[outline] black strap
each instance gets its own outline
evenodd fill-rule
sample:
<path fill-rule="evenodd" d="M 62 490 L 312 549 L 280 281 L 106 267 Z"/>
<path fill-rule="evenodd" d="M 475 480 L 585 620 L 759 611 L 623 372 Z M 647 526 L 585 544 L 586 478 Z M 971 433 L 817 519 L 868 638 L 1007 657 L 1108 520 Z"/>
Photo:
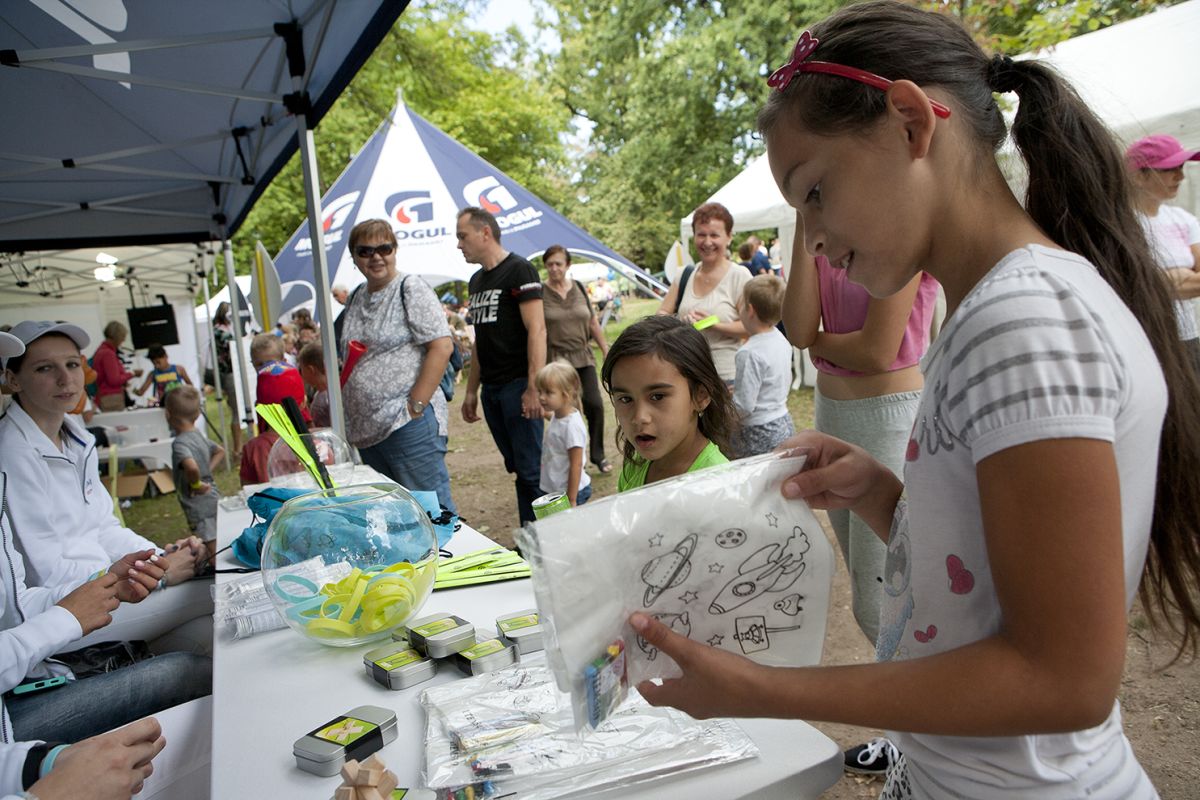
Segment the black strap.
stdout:
<path fill-rule="evenodd" d="M 590 309 L 591 305 L 591 302 L 586 289 L 582 283 L 576 279 L 571 280 L 579 290 L 587 302 Z"/>
<path fill-rule="evenodd" d="M 672 313 L 677 313 L 681 304 L 684 293 L 691 276 L 695 269 L 693 265 L 688 265 L 684 269 L 679 282 L 679 292 L 677 296 L 676 306 Z"/>

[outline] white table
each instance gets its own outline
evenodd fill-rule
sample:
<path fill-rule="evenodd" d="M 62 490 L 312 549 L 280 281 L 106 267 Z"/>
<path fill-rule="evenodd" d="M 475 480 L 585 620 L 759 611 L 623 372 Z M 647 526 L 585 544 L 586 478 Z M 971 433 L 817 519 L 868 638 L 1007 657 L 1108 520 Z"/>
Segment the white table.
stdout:
<path fill-rule="evenodd" d="M 143 461 L 146 468 L 150 470 L 171 467 L 172 435 L 166 420 L 165 412 L 160 408 L 146 408 L 112 412 L 102 412 L 95 414 L 87 424 L 91 427 L 103 427 L 109 431 L 108 435 L 110 444 L 116 447 L 118 458 L 122 460 L 136 459 Z M 110 447 L 98 448 L 98 458 L 103 470 L 107 469 Z"/>
<path fill-rule="evenodd" d="M 424 688 L 457 678 L 453 667 L 442 668 L 434 679 L 398 693 L 385 689 L 366 676 L 361 656 L 377 644 L 350 648 L 323 647 L 286 628 L 239 641 L 223 630 L 214 634 L 213 798 L 285 797 L 291 799 L 329 800 L 341 779 L 323 778 L 299 770 L 292 754 L 293 741 L 316 727 L 358 705 L 369 704 L 395 709 L 398 719 L 398 738 L 380 751 L 380 757 L 398 776 L 402 787 L 420 786 L 425 720 L 418 697 Z M 760 749 L 759 758 L 652 782 L 643 788 L 604 792 L 593 796 L 645 799 L 668 797 L 815 799 L 841 775 L 841 753 L 834 742 L 804 722 L 762 719 L 737 721 Z M 493 631 L 497 615 L 535 606 L 529 579 L 433 592 L 421 615 L 443 611 L 458 614 L 482 630 Z M 250 522 L 250 512 L 221 510 L 218 520 L 218 541 L 223 548 Z M 464 525 L 447 547 L 456 555 L 492 546 L 491 541 Z M 227 551 L 218 566 L 238 566 Z M 235 576 L 218 575 L 218 583 Z"/>
<path fill-rule="evenodd" d="M 171 454 L 174 440 L 168 438 L 151 442 L 136 442 L 128 445 L 122 444 L 115 447 L 117 454 L 118 460 L 141 460 L 147 470 L 154 470 L 171 467 Z M 113 448 L 103 447 L 97 450 L 98 462 L 106 473 L 108 460 Z"/>
<path fill-rule="evenodd" d="M 111 429 L 120 429 L 117 444 L 126 443 L 148 442 L 154 439 L 167 439 L 171 436 L 164 410 L 158 407 L 111 412 L 99 412 L 93 415 L 92 419 L 87 423 L 89 427 L 103 427 Z"/>

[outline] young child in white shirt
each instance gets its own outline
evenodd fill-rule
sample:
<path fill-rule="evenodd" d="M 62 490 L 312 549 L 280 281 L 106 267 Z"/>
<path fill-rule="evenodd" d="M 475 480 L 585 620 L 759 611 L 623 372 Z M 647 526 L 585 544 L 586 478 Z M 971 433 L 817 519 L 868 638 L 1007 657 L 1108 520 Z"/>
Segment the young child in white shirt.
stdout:
<path fill-rule="evenodd" d="M 735 457 L 744 457 L 769 452 L 796 432 L 787 407 L 787 399 L 791 381 L 791 345 L 776 326 L 781 317 L 785 285 L 783 280 L 773 275 L 757 275 L 747 283 L 738 304 L 739 318 L 750 337 L 735 354 L 736 377 L 734 385 L 733 402 L 743 425 L 734 440 Z"/>
<path fill-rule="evenodd" d="M 543 437 L 540 483 L 541 491 L 548 494 L 566 494 L 573 507 L 587 502 L 591 495 L 590 479 L 583 467 L 588 440 L 587 428 L 579 411 L 582 388 L 576 369 L 564 362 L 554 361 L 542 368 L 536 375 L 536 385 L 542 409 L 551 416 Z"/>

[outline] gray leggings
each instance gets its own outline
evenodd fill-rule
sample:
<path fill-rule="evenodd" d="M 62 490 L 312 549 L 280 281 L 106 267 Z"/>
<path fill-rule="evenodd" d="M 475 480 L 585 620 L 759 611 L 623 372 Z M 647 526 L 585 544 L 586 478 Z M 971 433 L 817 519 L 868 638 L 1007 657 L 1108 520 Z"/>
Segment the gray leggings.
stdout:
<path fill-rule="evenodd" d="M 853 400 L 835 400 L 824 397 L 818 389 L 815 393 L 815 429 L 861 447 L 899 476 L 903 476 L 904 457 L 921 396 L 920 390 Z M 846 510 L 830 510 L 828 514 L 851 578 L 853 613 L 860 628 L 873 644 L 878 633 L 883 568 L 886 554 L 886 546 L 870 527 L 858 517 Z"/>

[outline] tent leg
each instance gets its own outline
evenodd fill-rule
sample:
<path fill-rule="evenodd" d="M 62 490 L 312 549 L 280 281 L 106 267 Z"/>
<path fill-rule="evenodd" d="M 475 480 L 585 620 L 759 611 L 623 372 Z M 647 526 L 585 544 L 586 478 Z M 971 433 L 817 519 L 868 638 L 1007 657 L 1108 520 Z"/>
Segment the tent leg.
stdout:
<path fill-rule="evenodd" d="M 219 427 L 218 434 L 226 453 L 225 463 L 227 472 L 232 470 L 233 455 L 230 449 L 226 428 L 225 407 L 218 363 L 218 352 L 211 313 L 208 318 L 208 343 L 210 351 L 210 363 L 214 378 L 215 397 L 218 404 L 219 418 Z M 209 274 L 211 267 L 210 258 L 211 252 L 205 255 L 205 267 L 202 279 L 204 302 L 204 306 L 207 311 L 211 299 L 208 281 Z"/>
<path fill-rule="evenodd" d="M 325 372 L 327 376 L 330 414 L 333 430 L 344 439 L 346 435 L 341 389 L 333 321 L 327 257 L 322 225 L 318 170 L 312 133 L 308 127 L 305 114 L 296 114 L 295 118 L 303 172 L 303 179 L 310 234 L 312 244 L 314 284 L 322 344 Z"/>
<path fill-rule="evenodd" d="M 250 397 L 249 383 L 246 373 L 243 356 L 242 337 L 242 320 L 240 294 L 236 282 L 235 267 L 232 246 L 228 239 L 223 239 L 223 253 L 234 323 L 234 365 L 239 377 L 243 392 L 243 396 L 247 401 Z M 237 421 L 239 425 L 244 423 L 253 427 L 254 418 L 245 407 L 244 401 Z"/>

